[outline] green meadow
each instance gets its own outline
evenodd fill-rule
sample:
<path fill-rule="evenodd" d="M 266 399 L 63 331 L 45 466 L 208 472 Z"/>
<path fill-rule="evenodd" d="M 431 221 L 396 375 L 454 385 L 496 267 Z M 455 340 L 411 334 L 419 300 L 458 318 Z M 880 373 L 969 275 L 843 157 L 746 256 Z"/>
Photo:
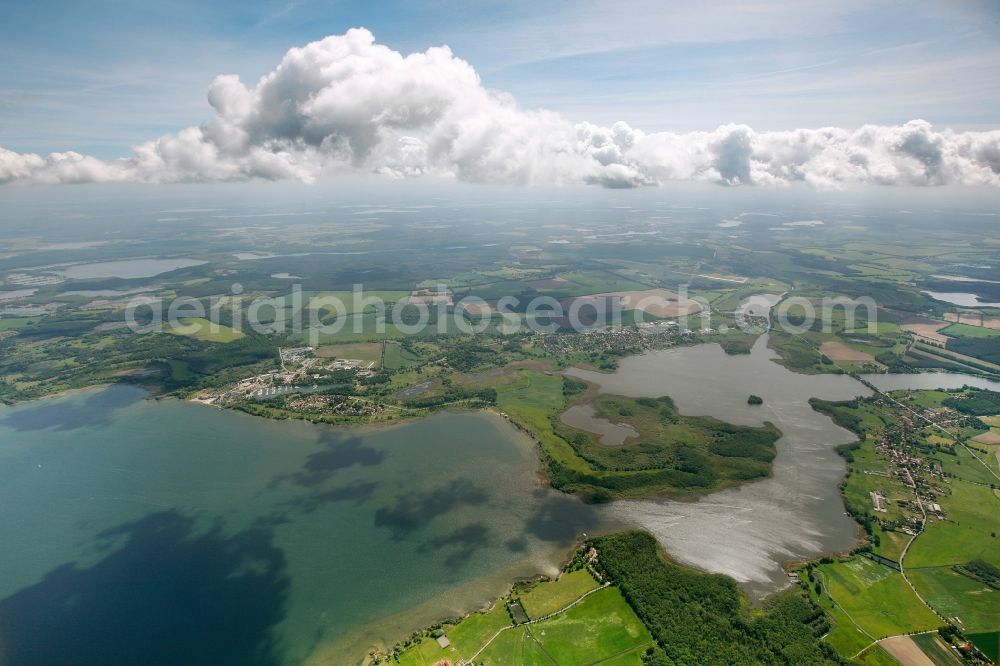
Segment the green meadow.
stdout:
<path fill-rule="evenodd" d="M 1000 520 L 1000 498 L 988 487 L 954 479 L 949 485 L 947 493 L 938 498 L 948 518 L 943 521 L 932 521 L 914 542 L 908 552 L 904 563 L 907 569 L 963 564 L 977 557 L 1000 567 Z"/>
<path fill-rule="evenodd" d="M 544 620 L 514 627 L 504 603 L 498 601 L 490 611 L 471 614 L 456 625 L 443 628 L 451 646 L 442 649 L 433 637 L 425 636 L 414 642 L 393 662 L 409 666 L 433 666 L 446 658 L 454 663 L 476 656 L 475 663 L 491 666 L 533 666 L 596 663 L 624 666 L 641 666 L 643 652 L 653 646 L 653 640 L 617 588 L 609 587 L 594 592 L 570 607 L 586 591 L 595 589 L 597 585 L 586 571 L 578 571 L 566 580 L 539 583 L 525 599 L 531 598 L 536 609 L 545 609 L 552 613 L 566 609 Z M 591 579 L 589 585 L 584 584 L 584 577 Z M 546 590 L 546 586 L 556 586 L 556 590 Z"/>
<path fill-rule="evenodd" d="M 204 318 L 180 318 L 178 327 L 168 328 L 166 332 L 177 335 L 188 336 L 200 341 L 222 343 L 228 343 L 243 338 L 245 334 L 228 326 L 213 323 Z"/>
<path fill-rule="evenodd" d="M 495 642 L 478 659 L 487 666 L 539 666 L 553 664 L 573 664 L 606 663 L 605 660 L 614 659 L 613 664 L 642 665 L 641 654 L 654 644 L 650 634 L 634 614 L 617 588 L 609 587 L 596 592 L 565 612 L 538 623 L 518 627 L 505 633 L 504 640 Z"/>
<path fill-rule="evenodd" d="M 535 619 L 544 617 L 566 606 L 587 592 L 597 588 L 599 584 L 586 569 L 562 574 L 557 580 L 536 585 L 529 590 L 519 595 L 521 603 L 528 616 Z"/>
<path fill-rule="evenodd" d="M 876 639 L 907 633 L 934 629 L 940 625 L 940 619 L 922 604 L 906 583 L 899 572 L 864 557 L 856 557 L 846 561 L 822 564 L 816 568 L 817 576 L 821 583 L 823 592 L 833 600 L 860 629 Z"/>
<path fill-rule="evenodd" d="M 918 591 L 936 611 L 946 618 L 952 619 L 953 623 L 964 631 L 982 631 L 1000 628 L 1000 591 L 974 579 L 956 572 L 949 566 L 907 570 L 908 577 Z"/>

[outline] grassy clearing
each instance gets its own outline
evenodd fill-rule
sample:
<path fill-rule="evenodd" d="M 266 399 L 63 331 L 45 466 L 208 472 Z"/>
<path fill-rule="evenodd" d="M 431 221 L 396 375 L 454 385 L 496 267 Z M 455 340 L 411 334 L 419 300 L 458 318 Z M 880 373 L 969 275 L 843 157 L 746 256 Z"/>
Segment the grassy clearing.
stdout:
<path fill-rule="evenodd" d="M 545 621 L 508 631 L 511 636 L 504 636 L 505 640 L 495 642 L 479 658 L 485 665 L 510 666 L 552 664 L 580 664 L 600 662 L 611 657 L 619 657 L 618 664 L 641 664 L 640 651 L 652 644 L 652 638 L 628 605 L 617 588 L 609 587 L 593 594 L 566 612 Z"/>
<path fill-rule="evenodd" d="M 541 442 L 544 455 L 558 465 L 584 472 L 589 471 L 589 466 L 577 456 L 569 444 L 553 432 L 549 416 L 565 408 L 566 402 L 562 392 L 563 381 L 560 376 L 548 375 L 530 369 L 521 369 L 484 379 L 484 384 L 496 388 L 498 392 L 497 407 L 521 424 Z"/>
<path fill-rule="evenodd" d="M 520 599 L 523 607 L 529 617 L 535 619 L 544 617 L 566 606 L 587 592 L 596 588 L 598 584 L 587 570 L 579 570 L 561 575 L 556 581 L 538 584 L 529 591 L 521 594 Z"/>
<path fill-rule="evenodd" d="M 382 352 L 382 343 L 374 342 L 367 343 L 348 343 L 322 346 L 316 349 L 315 355 L 324 358 L 352 359 L 378 363 L 381 358 Z"/>
<path fill-rule="evenodd" d="M 511 620 L 504 604 L 499 602 L 488 612 L 473 613 L 445 632 L 452 645 L 443 649 L 427 634 L 406 649 L 396 662 L 405 666 L 432 666 L 446 659 L 454 663 L 472 658 L 492 637 L 498 636 L 476 659 L 476 663 L 499 666 L 600 663 L 622 666 L 642 666 L 641 654 L 653 644 L 651 636 L 629 606 L 617 588 L 609 587 L 595 592 L 564 612 L 543 621 L 511 628 Z M 539 583 L 531 592 L 522 596 L 540 616 L 562 610 L 597 584 L 586 571 L 564 575 L 559 581 Z"/>
<path fill-rule="evenodd" d="M 245 334 L 230 327 L 219 324 L 217 325 L 204 318 L 181 318 L 178 322 L 181 326 L 174 328 L 168 328 L 167 332 L 172 334 L 186 336 L 205 342 L 228 343 L 244 338 Z"/>
<path fill-rule="evenodd" d="M 991 535 L 1000 532 L 1000 525 L 997 517 L 1000 513 L 1000 499 L 989 488 L 955 479 L 949 486 L 949 493 L 939 496 L 939 502 L 945 510 L 947 520 L 931 522 L 909 549 L 904 564 L 908 569 L 962 564 L 978 557 L 1000 567 L 1000 538 Z"/>
<path fill-rule="evenodd" d="M 608 292 L 640 290 L 650 289 L 650 285 L 626 278 L 606 270 L 589 270 L 585 271 L 576 271 L 562 274 L 558 277 L 575 284 L 566 290 L 567 295 L 577 296 Z"/>
<path fill-rule="evenodd" d="M 0 331 L 19 330 L 31 324 L 35 323 L 41 319 L 40 317 L 5 317 L 0 319 Z"/>
<path fill-rule="evenodd" d="M 178 382 L 185 382 L 195 377 L 195 375 L 190 369 L 187 363 L 183 361 L 171 359 L 167 361 L 171 379 Z"/>
<path fill-rule="evenodd" d="M 831 622 L 831 628 L 823 640 L 839 654 L 848 656 L 856 654 L 872 643 L 872 639 L 861 631 L 841 608 L 835 604 L 829 596 L 824 593 L 815 598 L 816 603 L 822 608 Z"/>
<path fill-rule="evenodd" d="M 874 645 L 860 655 L 855 661 L 866 666 L 899 666 L 899 662 L 887 652 L 879 645 Z"/>
<path fill-rule="evenodd" d="M 856 557 L 851 560 L 820 565 L 816 570 L 822 583 L 823 593 L 829 595 L 861 629 L 877 639 L 906 633 L 933 629 L 940 625 L 940 619 L 923 605 L 906 583 L 898 572 L 864 557 Z"/>
<path fill-rule="evenodd" d="M 934 568 L 908 570 L 907 574 L 912 583 L 929 604 L 944 616 L 950 618 L 957 618 L 956 625 L 967 631 L 981 631 L 995 629 L 1000 623 L 1000 590 L 996 590 L 980 582 L 956 572 L 949 567 L 938 567 Z"/>
<path fill-rule="evenodd" d="M 939 461 L 944 471 L 958 478 L 975 483 L 988 485 L 997 483 L 997 480 L 984 465 L 980 462 L 967 450 L 963 447 L 957 446 L 954 455 L 943 453 L 935 453 L 934 459 Z M 995 455 L 977 453 L 983 461 L 995 468 L 996 459 Z M 986 448 L 980 443 L 971 443 L 977 448 Z M 1000 529 L 1000 521 L 994 526 Z"/>
<path fill-rule="evenodd" d="M 333 329 L 338 326 L 333 321 L 320 327 L 308 327 L 298 337 L 302 342 L 311 344 L 316 341 L 319 345 L 334 344 L 341 344 L 353 342 L 380 341 L 384 339 L 398 339 L 404 336 L 396 327 L 387 323 L 375 313 L 371 312 L 351 314 L 340 319 L 342 323 L 337 330 Z"/>
<path fill-rule="evenodd" d="M 383 363 L 383 367 L 390 370 L 396 370 L 413 366 L 423 362 L 424 358 L 418 354 L 408 349 L 405 349 L 397 342 L 390 341 L 386 343 Z"/>
<path fill-rule="evenodd" d="M 507 611 L 503 604 L 498 602 L 489 611 L 471 614 L 447 632 L 448 637 L 457 653 L 466 657 L 470 657 L 498 631 L 502 628 L 511 624 L 511 620 Z"/>
<path fill-rule="evenodd" d="M 450 657 L 448 651 L 441 649 L 439 645 L 432 639 L 426 637 L 416 643 L 412 644 L 402 656 L 395 662 L 403 666 L 430 666 L 437 663 L 441 660 Z"/>
<path fill-rule="evenodd" d="M 401 291 L 363 291 L 359 298 L 353 291 L 329 291 L 325 292 L 317 292 L 310 295 L 306 310 L 325 310 L 332 313 L 336 311 L 332 303 L 338 301 L 344 306 L 343 314 L 347 315 L 375 311 L 375 306 L 371 303 L 377 299 L 387 304 L 396 302 L 407 297 L 409 292 Z"/>
<path fill-rule="evenodd" d="M 940 330 L 940 332 L 951 337 L 961 337 L 986 339 L 993 338 L 1000 338 L 1000 330 L 981 327 L 958 323 L 954 323 Z"/>

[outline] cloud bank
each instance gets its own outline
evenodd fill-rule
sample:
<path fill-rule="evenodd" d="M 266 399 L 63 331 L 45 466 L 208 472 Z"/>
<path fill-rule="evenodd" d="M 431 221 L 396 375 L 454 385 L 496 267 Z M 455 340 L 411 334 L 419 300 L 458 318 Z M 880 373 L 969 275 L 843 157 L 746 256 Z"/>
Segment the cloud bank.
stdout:
<path fill-rule="evenodd" d="M 1000 130 L 981 132 L 938 131 L 925 121 L 915 120 L 900 126 L 865 126 L 855 130 L 828 128 L 759 133 L 744 125 L 726 125 L 709 132 L 647 133 L 621 122 L 608 127 L 570 121 L 555 112 L 520 108 L 510 95 L 485 88 L 472 66 L 443 46 L 405 56 L 375 41 L 369 30 L 357 29 L 289 50 L 275 70 L 250 87 L 231 74 L 217 77 L 208 90 L 208 101 L 217 113 L 211 121 L 134 146 L 131 157 L 106 161 L 69 151 L 41 156 L 0 149 L 0 183 L 179 182 L 294 179 L 307 181 L 352 170 L 400 177 L 429 176 L 471 182 L 527 185 L 588 183 L 609 187 L 632 187 L 680 181 L 705 181 L 728 185 L 778 185 L 803 182 L 823 189 L 854 184 L 913 185 L 1000 185 Z"/>

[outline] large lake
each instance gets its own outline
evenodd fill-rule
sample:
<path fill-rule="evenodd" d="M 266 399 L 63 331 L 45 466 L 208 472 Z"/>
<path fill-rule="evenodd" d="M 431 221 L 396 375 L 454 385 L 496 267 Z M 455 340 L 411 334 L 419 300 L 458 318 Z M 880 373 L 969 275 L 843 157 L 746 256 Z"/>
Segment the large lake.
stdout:
<path fill-rule="evenodd" d="M 673 558 L 702 569 L 731 576 L 757 599 L 789 583 L 781 566 L 783 562 L 851 548 L 856 542 L 857 528 L 845 512 L 838 488 L 846 467 L 835 446 L 853 441 L 856 437 L 810 407 L 809 397 L 841 401 L 872 393 L 866 386 L 845 375 L 807 375 L 794 373 L 773 361 L 778 355 L 767 347 L 767 335 L 759 337 L 749 355 L 727 355 L 717 343 L 652 352 L 623 359 L 616 373 L 606 374 L 572 368 L 567 373 L 598 384 L 601 392 L 637 397 L 670 395 L 683 415 L 708 415 L 736 424 L 759 425 L 769 420 L 781 429 L 772 478 L 714 493 L 692 504 L 666 500 L 617 502 L 609 510 L 614 518 L 638 525 L 654 533 Z M 968 375 L 928 372 L 911 374 L 864 375 L 879 390 L 957 388 L 967 385 L 1000 390 L 1000 383 Z M 750 393 L 762 396 L 764 404 L 756 407 L 746 403 Z"/>
<path fill-rule="evenodd" d="M 553 571 L 578 534 L 601 526 L 594 509 L 539 485 L 534 445 L 498 416 L 454 412 L 388 428 L 334 428 L 267 420 L 176 400 L 149 400 L 137 389 L 117 385 L 0 410 L 0 664 L 217 663 L 261 664 L 300 663 L 309 658 L 331 664 L 353 663 L 376 640 L 394 640 L 436 619 L 465 612 L 502 593 L 515 576 Z"/>
<path fill-rule="evenodd" d="M 758 425 L 770 420 L 782 430 L 771 478 L 711 494 L 696 502 L 658 501 L 625 501 L 612 504 L 612 512 L 621 519 L 639 525 L 655 534 L 673 558 L 703 569 L 732 576 L 757 598 L 789 583 L 781 567 L 783 561 L 851 548 L 856 539 L 856 526 L 846 514 L 837 486 L 846 468 L 834 447 L 854 440 L 853 434 L 833 424 L 829 418 L 814 411 L 808 403 L 809 397 L 842 400 L 871 393 L 865 386 L 845 375 L 799 375 L 774 362 L 775 352 L 767 348 L 767 335 L 759 337 L 749 355 L 727 355 L 717 343 L 657 351 L 623 359 L 616 373 L 607 374 L 571 369 L 570 374 L 599 384 L 601 392 L 637 397 L 670 395 L 683 415 L 710 415 L 735 424 Z M 749 394 L 761 395 L 765 404 L 756 407 L 747 404 Z"/>

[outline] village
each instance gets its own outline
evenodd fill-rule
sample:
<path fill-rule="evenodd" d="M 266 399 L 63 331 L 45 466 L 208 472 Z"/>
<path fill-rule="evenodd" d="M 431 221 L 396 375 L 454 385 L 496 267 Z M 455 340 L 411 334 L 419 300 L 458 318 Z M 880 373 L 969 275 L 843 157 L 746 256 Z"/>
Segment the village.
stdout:
<path fill-rule="evenodd" d="M 579 334 L 554 334 L 537 336 L 537 343 L 548 353 L 554 354 L 567 353 L 592 353 L 638 351 L 672 346 L 680 337 L 693 335 L 693 331 L 682 331 L 678 323 L 674 321 L 642 322 L 634 326 L 606 327 L 591 329 Z"/>
<path fill-rule="evenodd" d="M 927 520 L 946 520 L 946 514 L 937 498 L 948 493 L 948 475 L 944 470 L 940 461 L 930 454 L 940 449 L 944 454 L 953 455 L 952 447 L 943 447 L 929 442 L 930 438 L 940 433 L 941 429 L 960 428 L 969 418 L 946 406 L 925 407 L 911 414 L 900 410 L 899 405 L 890 399 L 882 398 L 878 401 L 879 406 L 898 414 L 898 420 L 874 435 L 874 451 L 891 465 L 887 471 L 866 470 L 865 474 L 895 479 L 912 492 L 912 498 L 892 498 L 888 489 L 878 489 L 868 492 L 875 514 L 888 514 L 891 503 L 902 509 L 904 517 L 893 520 L 886 517 L 879 520 L 883 529 L 897 531 L 914 536 L 924 529 Z M 922 423 L 915 422 L 918 417 Z"/>
<path fill-rule="evenodd" d="M 193 399 L 198 402 L 223 406 L 250 400 L 266 400 L 292 394 L 301 394 L 296 399 L 288 402 L 289 407 L 302 412 L 331 411 L 353 415 L 372 414 L 380 410 L 380 406 L 364 401 L 360 404 L 344 395 L 330 395 L 317 393 L 332 386 L 374 376 L 376 372 L 376 361 L 335 358 L 327 359 L 316 356 L 314 347 L 278 348 L 280 368 L 245 378 L 225 387 L 203 391 Z"/>

